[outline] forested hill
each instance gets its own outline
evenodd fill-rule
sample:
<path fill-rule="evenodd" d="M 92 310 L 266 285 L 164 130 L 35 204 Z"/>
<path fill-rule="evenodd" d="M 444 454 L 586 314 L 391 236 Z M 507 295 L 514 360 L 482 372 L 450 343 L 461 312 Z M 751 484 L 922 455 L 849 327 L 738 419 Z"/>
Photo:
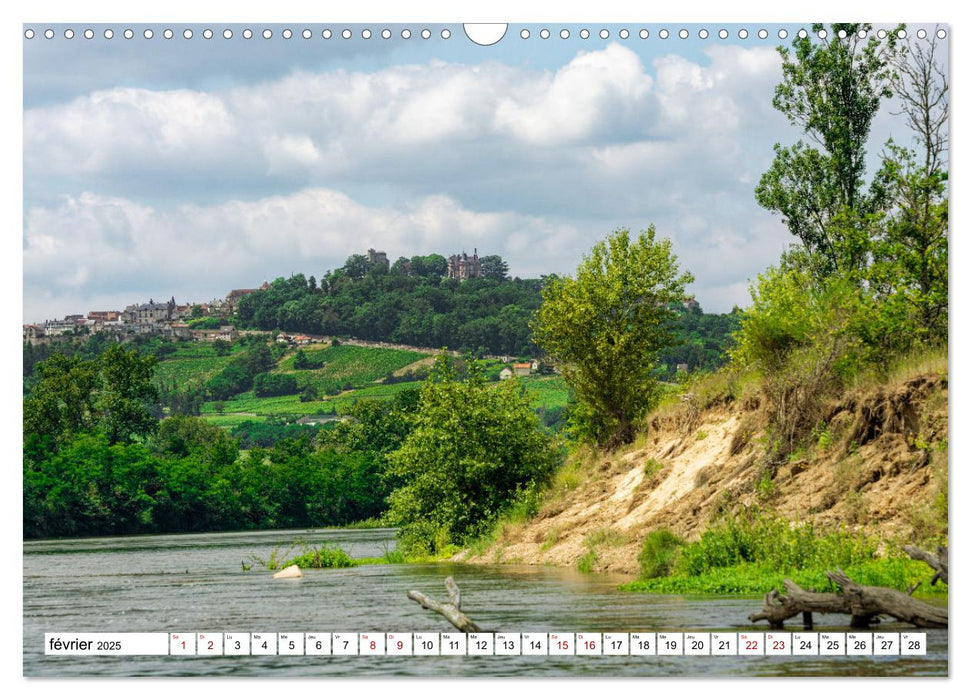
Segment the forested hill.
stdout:
<path fill-rule="evenodd" d="M 363 256 L 352 256 L 343 267 L 324 275 L 319 283 L 301 274 L 275 280 L 268 288 L 248 295 L 241 300 L 238 311 L 241 325 L 267 330 L 348 336 L 361 339 L 433 348 L 444 347 L 470 350 L 480 354 L 535 355 L 537 351 L 531 340 L 529 322 L 541 302 L 541 280 L 508 279 L 504 264 L 484 268 L 482 277 L 461 282 L 445 277 L 447 266 L 446 259 L 438 254 L 400 260 L 389 268 L 386 264 L 369 264 Z"/>
<path fill-rule="evenodd" d="M 393 265 L 371 264 L 362 255 L 351 256 L 342 268 L 326 273 L 320 280 L 300 274 L 274 280 L 267 289 L 250 293 L 239 302 L 238 319 L 242 326 L 267 330 L 333 335 L 431 348 L 444 347 L 481 354 L 535 357 L 540 353 L 533 343 L 530 322 L 542 301 L 543 279 L 509 278 L 507 265 L 497 256 L 482 257 L 482 277 L 461 281 L 445 277 L 448 262 L 441 255 L 400 258 Z M 737 314 L 705 314 L 698 307 L 682 310 L 677 322 L 682 343 L 665 351 L 660 360 L 672 375 L 678 364 L 687 364 L 690 371 L 714 369 L 724 363 L 723 354 L 737 325 Z"/>

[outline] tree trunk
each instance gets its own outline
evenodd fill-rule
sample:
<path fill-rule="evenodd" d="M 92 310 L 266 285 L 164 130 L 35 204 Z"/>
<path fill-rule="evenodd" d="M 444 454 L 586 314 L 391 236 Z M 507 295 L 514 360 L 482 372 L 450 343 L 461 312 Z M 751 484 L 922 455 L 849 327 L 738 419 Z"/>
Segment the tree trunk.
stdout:
<path fill-rule="evenodd" d="M 912 558 L 925 562 L 935 570 L 935 574 L 931 581 L 931 585 L 934 585 L 938 579 L 942 580 L 946 585 L 948 582 L 948 548 L 945 546 L 939 546 L 936 554 L 930 553 L 913 546 L 908 545 L 903 547 L 904 551 Z"/>

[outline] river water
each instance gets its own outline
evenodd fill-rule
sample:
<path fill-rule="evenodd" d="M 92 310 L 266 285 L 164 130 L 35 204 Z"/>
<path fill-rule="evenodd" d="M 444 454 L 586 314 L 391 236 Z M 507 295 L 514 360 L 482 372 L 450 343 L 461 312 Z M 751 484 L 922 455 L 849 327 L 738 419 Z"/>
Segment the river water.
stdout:
<path fill-rule="evenodd" d="M 353 557 L 379 556 L 394 546 L 391 530 L 316 530 L 125 537 L 26 542 L 24 546 L 23 618 L 24 676 L 375 676 L 398 675 L 443 676 L 872 676 L 947 675 L 948 631 L 927 631 L 927 657 L 694 657 L 690 656 L 568 657 L 323 657 L 301 656 L 195 657 L 57 657 L 43 655 L 44 632 L 454 632 L 448 622 L 405 598 L 408 590 L 417 589 L 435 598 L 446 599 L 443 582 L 449 574 L 461 585 L 464 611 L 484 629 L 515 632 L 766 631 L 748 624 L 747 615 L 762 605 L 753 597 L 690 597 L 618 592 L 619 578 L 550 567 L 465 565 L 456 563 L 361 566 L 343 570 L 306 570 L 304 579 L 276 580 L 258 564 L 244 571 L 254 556 L 267 560 L 274 549 L 297 542 L 338 544 Z M 846 630 L 844 617 L 821 618 L 816 630 Z M 884 631 L 909 631 L 911 627 L 884 623 Z"/>

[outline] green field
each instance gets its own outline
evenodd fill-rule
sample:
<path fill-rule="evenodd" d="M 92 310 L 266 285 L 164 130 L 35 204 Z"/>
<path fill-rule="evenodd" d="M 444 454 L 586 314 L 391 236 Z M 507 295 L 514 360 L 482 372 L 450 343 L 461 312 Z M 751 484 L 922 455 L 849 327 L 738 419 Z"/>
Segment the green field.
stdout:
<path fill-rule="evenodd" d="M 228 414 L 252 414 L 258 416 L 295 416 L 339 413 L 350 407 L 354 402 L 364 399 L 385 399 L 405 389 L 420 387 L 421 382 L 405 382 L 392 385 L 375 385 L 345 392 L 337 396 L 318 401 L 301 402 L 298 396 L 255 397 L 252 392 L 244 392 L 234 399 L 221 402 L 206 402 L 203 406 L 203 414 L 208 418 L 212 415 L 219 415 L 215 408 L 221 403 L 224 418 L 229 418 Z M 247 416 L 241 416 L 239 421 L 246 420 Z"/>
<path fill-rule="evenodd" d="M 267 416 L 256 415 L 207 413 L 200 416 L 210 423 L 225 429 L 231 431 L 241 424 L 248 421 L 255 422 L 264 422 Z"/>
<path fill-rule="evenodd" d="M 420 360 L 430 357 L 430 354 L 414 351 L 384 348 L 374 348 L 346 345 L 335 346 L 311 345 L 302 349 L 308 360 L 313 363 L 323 363 L 319 369 L 295 369 L 293 365 L 295 352 L 290 354 L 278 363 L 277 372 L 295 375 L 300 386 L 310 384 L 320 389 L 336 384 L 337 386 L 359 388 L 400 370 Z"/>

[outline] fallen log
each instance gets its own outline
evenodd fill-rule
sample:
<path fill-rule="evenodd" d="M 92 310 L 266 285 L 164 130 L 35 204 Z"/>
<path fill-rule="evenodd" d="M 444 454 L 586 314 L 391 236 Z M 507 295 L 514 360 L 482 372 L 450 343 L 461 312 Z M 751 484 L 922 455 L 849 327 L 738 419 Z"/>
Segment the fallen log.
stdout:
<path fill-rule="evenodd" d="M 840 587 L 854 617 L 868 619 L 884 614 L 888 615 L 900 621 L 907 622 L 919 627 L 944 628 L 948 626 L 948 609 L 932 605 L 916 600 L 901 592 L 890 588 L 863 586 L 854 582 L 840 570 L 834 572 L 827 572 L 827 577 Z"/>
<path fill-rule="evenodd" d="M 919 627 L 944 628 L 948 627 L 948 610 L 912 598 L 901 592 L 889 588 L 865 586 L 855 583 L 839 569 L 834 572 L 826 572 L 827 577 L 842 589 L 840 593 L 820 593 L 804 590 L 789 579 L 784 580 L 785 594 L 773 589 L 765 596 L 762 610 L 748 615 L 751 622 L 766 620 L 773 629 L 781 629 L 785 621 L 799 614 L 814 613 L 838 613 L 851 615 L 851 627 L 865 628 L 882 614 Z"/>
<path fill-rule="evenodd" d="M 425 609 L 431 610 L 445 617 L 454 627 L 463 632 L 478 632 L 483 631 L 473 621 L 461 611 L 461 591 L 450 575 L 445 581 L 445 586 L 450 598 L 449 603 L 441 603 L 429 597 L 418 591 L 412 590 L 407 593 L 408 598 L 418 603 Z"/>
<path fill-rule="evenodd" d="M 931 585 L 934 585 L 938 579 L 943 581 L 946 585 L 948 582 L 948 547 L 939 545 L 936 555 L 918 548 L 911 545 L 903 546 L 904 551 L 912 558 L 927 563 L 935 571 L 935 575 L 931 580 Z"/>
<path fill-rule="evenodd" d="M 762 611 L 748 615 L 751 622 L 766 620 L 773 629 L 782 629 L 784 621 L 802 613 L 806 622 L 811 626 L 811 616 L 807 619 L 804 615 L 814 613 L 845 613 L 849 612 L 846 602 L 839 593 L 819 593 L 805 590 L 789 579 L 784 579 L 785 595 L 774 589 L 764 596 Z"/>

